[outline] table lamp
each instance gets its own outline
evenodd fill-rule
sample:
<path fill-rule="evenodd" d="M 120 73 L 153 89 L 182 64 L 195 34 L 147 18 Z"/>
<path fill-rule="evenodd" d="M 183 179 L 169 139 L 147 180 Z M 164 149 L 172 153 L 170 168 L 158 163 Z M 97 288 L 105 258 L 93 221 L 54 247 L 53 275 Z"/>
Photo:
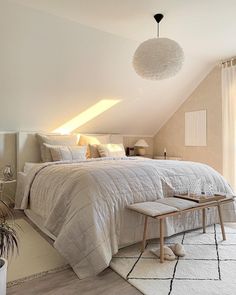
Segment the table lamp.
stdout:
<path fill-rule="evenodd" d="M 139 156 L 143 156 L 147 153 L 146 152 L 145 148 L 149 147 L 149 146 L 145 140 L 143 139 L 141 139 L 137 141 L 134 146 L 138 148 L 138 154 Z"/>

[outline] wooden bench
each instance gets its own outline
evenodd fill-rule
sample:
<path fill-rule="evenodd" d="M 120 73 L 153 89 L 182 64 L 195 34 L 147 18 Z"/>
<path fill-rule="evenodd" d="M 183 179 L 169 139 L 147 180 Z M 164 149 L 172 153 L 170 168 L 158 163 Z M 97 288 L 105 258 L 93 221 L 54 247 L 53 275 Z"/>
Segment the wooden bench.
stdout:
<path fill-rule="evenodd" d="M 199 203 L 192 201 L 177 198 L 173 197 L 166 198 L 151 202 L 135 203 L 126 207 L 131 210 L 132 210 L 141 214 L 145 216 L 145 217 L 142 246 L 140 251 L 143 252 L 146 246 L 146 235 L 147 231 L 148 217 L 150 217 L 159 220 L 160 238 L 160 262 L 163 263 L 164 261 L 164 244 L 163 221 L 165 218 L 189 212 L 198 210 L 202 210 L 202 221 L 203 233 L 207 232 L 206 231 L 206 208 L 217 207 L 218 211 L 223 241 L 227 239 L 226 238 L 221 210 L 221 205 L 228 203 L 233 201 L 234 197 L 232 196 L 228 196 L 224 199 L 219 201 L 212 201 L 203 203 Z"/>

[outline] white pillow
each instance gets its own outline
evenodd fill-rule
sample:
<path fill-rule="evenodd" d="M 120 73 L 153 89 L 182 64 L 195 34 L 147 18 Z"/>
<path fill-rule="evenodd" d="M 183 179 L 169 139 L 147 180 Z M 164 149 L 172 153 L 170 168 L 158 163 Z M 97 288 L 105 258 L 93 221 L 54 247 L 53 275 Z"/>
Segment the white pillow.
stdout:
<path fill-rule="evenodd" d="M 126 156 L 125 151 L 123 144 L 102 144 L 97 146 L 98 151 L 101 157 L 124 157 Z"/>
<path fill-rule="evenodd" d="M 82 160 L 86 160 L 86 155 L 87 147 L 85 146 L 59 146 L 44 144 L 49 150 L 50 150 L 53 161 L 63 161 Z"/>
<path fill-rule="evenodd" d="M 108 134 L 104 134 L 106 135 L 80 135 L 79 145 L 86 145 L 88 146 L 87 155 L 88 158 L 96 158 L 100 157 L 99 152 L 98 154 L 97 146 L 100 144 L 106 144 L 110 143 L 110 135 Z"/>
<path fill-rule="evenodd" d="M 40 145 L 41 159 L 44 162 L 49 162 L 53 161 L 49 148 L 45 145 L 44 144 L 66 146 L 75 146 L 77 143 L 77 135 L 73 134 L 74 135 L 47 134 L 38 134 L 40 133 L 36 134 L 37 139 Z"/>

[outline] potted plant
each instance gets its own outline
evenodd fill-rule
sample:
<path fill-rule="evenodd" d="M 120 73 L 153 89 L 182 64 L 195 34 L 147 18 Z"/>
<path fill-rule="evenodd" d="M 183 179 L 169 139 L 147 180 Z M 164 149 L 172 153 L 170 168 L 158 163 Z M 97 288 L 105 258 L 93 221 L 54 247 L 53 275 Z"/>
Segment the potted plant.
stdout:
<path fill-rule="evenodd" d="M 6 288 L 7 266 L 7 259 L 11 253 L 12 255 L 15 250 L 19 251 L 18 250 L 18 243 L 17 234 L 11 223 L 9 221 L 13 220 L 13 215 L 12 211 L 9 207 L 4 201 L 0 200 L 0 293 L 1 295 L 5 295 L 6 293 Z"/>

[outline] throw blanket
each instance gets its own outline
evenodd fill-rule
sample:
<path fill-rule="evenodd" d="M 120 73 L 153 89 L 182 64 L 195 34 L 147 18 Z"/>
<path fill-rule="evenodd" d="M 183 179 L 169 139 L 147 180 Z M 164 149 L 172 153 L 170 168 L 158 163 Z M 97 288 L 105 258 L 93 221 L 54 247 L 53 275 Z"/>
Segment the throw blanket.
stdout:
<path fill-rule="evenodd" d="M 31 169 L 27 176 L 26 187 L 21 206 L 21 210 L 29 207 L 44 218 L 46 228 L 57 237 L 54 245 L 68 261 L 77 275 L 81 278 L 97 274 L 109 266 L 112 256 L 117 253 L 119 248 L 142 240 L 143 217 L 126 209 L 127 205 L 135 202 L 154 201 L 170 194 L 172 187 L 177 190 L 187 190 L 189 179 L 201 179 L 205 182 L 213 184 L 214 191 L 233 194 L 233 192 L 222 176 L 209 166 L 197 163 L 178 161 L 161 161 L 139 158 L 125 158 L 116 159 L 103 159 L 74 162 L 60 162 L 43 164 Z M 185 230 L 201 226 L 201 218 L 196 214 L 191 213 L 181 219 L 167 219 L 166 230 L 166 236 Z M 150 219 L 148 238 L 154 238 L 158 237 L 156 220 Z M 216 218 L 213 211 L 209 211 L 208 223 L 216 222 Z M 231 214 L 235 212 L 231 206 Z"/>

